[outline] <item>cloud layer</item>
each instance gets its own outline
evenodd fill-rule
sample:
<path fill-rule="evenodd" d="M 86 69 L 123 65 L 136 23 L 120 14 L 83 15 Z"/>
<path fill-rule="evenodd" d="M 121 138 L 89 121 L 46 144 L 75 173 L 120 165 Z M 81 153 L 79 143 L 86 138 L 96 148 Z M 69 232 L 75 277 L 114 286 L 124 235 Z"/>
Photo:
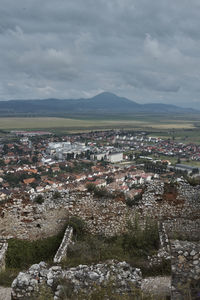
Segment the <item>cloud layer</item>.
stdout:
<path fill-rule="evenodd" d="M 196 107 L 200 106 L 200 70 L 200 21 L 199 17 L 200 7 L 200 0 L 171 0 L 167 1 L 161 0 L 150 1 L 146 0 L 74 0 L 45 0 L 41 1 L 37 0 L 1 0 L 0 24 L 0 100 L 17 99 L 50 98 L 48 97 L 67 98 L 89 97 L 103 91 L 109 91 L 127 97 L 140 103 L 154 102 L 175 103 L 179 105 Z"/>

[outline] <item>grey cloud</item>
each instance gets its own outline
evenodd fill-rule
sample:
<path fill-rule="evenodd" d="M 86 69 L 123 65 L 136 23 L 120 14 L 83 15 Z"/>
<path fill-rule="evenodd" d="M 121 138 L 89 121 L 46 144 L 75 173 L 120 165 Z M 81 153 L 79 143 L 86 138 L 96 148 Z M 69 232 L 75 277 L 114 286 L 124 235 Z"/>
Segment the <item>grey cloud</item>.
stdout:
<path fill-rule="evenodd" d="M 168 1 L 162 0 L 101 0 L 97 1 L 89 0 L 64 1 L 60 0 L 28 0 L 1 0 L 0 24 L 0 96 L 2 100 L 17 98 L 35 98 L 56 97 L 60 98 L 75 97 L 87 97 L 106 90 L 125 96 L 142 103 L 151 102 L 176 103 L 180 105 L 188 106 L 188 102 L 195 107 L 199 102 L 200 58 L 199 47 L 200 49 L 199 14 L 200 4 L 198 0 L 173 0 Z"/>

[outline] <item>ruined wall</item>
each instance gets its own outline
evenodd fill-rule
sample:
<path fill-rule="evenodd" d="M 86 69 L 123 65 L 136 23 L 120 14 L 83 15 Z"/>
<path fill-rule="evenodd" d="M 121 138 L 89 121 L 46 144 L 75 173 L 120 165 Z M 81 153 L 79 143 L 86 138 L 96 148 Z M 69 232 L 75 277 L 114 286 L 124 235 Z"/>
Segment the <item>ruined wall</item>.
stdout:
<path fill-rule="evenodd" d="M 199 241 L 200 239 L 200 219 L 193 220 L 189 219 L 179 218 L 174 218 L 176 219 L 168 220 L 164 221 L 165 226 L 168 234 L 171 239 L 179 238 L 184 239 L 190 241 Z"/>
<path fill-rule="evenodd" d="M 163 182 L 156 181 L 149 184 L 138 206 L 133 206 L 132 208 L 128 208 L 125 203 L 111 199 L 94 199 L 89 193 L 70 193 L 64 191 L 59 199 L 53 199 L 53 193 L 46 193 L 44 204 L 38 204 L 33 201 L 13 198 L 0 206 L 0 235 L 5 236 L 11 236 L 23 239 L 38 239 L 57 234 L 63 227 L 69 217 L 75 215 L 83 218 L 86 222 L 91 233 L 97 233 L 109 236 L 119 234 L 125 231 L 128 220 L 133 220 L 135 214 L 143 219 L 149 215 L 153 218 L 162 221 L 168 220 L 173 223 L 175 219 L 187 219 L 190 223 L 200 224 L 196 220 L 200 219 L 200 201 L 194 201 L 193 196 L 199 189 L 184 185 L 180 186 L 178 198 L 179 198 L 177 203 L 161 200 L 163 191 Z M 192 225 L 191 230 L 196 236 L 199 232 L 198 227 L 195 232 L 193 225 Z M 172 228 L 169 228 L 169 231 L 173 232 Z M 186 224 L 185 228 L 189 228 Z"/>
<path fill-rule="evenodd" d="M 176 240 L 171 242 L 171 252 L 172 272 L 171 295 L 171 300 L 195 299 L 200 299 L 196 297 L 199 296 L 200 288 L 200 243 L 196 242 L 180 241 Z"/>
<path fill-rule="evenodd" d="M 58 279 L 62 279 L 62 285 L 64 280 L 69 281 L 74 285 L 74 291 L 84 290 L 89 293 L 93 285 L 100 285 L 104 284 L 110 280 L 115 281 L 115 286 L 119 291 L 121 293 L 130 291 L 130 288 L 135 286 L 140 289 L 142 277 L 140 269 L 133 268 L 125 262 L 118 262 L 111 260 L 111 261 L 100 264 L 88 266 L 86 265 L 81 265 L 75 268 L 71 268 L 66 270 L 62 270 L 60 266 L 54 266 L 50 268 L 43 262 L 31 266 L 28 271 L 24 273 L 20 272 L 16 279 L 12 282 L 12 300 L 17 300 L 21 299 L 26 300 L 36 291 L 38 291 L 40 284 L 45 283 L 51 288 L 54 286 L 54 299 L 59 300 L 63 287 Z"/>
<path fill-rule="evenodd" d="M 160 241 L 160 245 L 159 249 L 157 253 L 151 256 L 148 256 L 149 265 L 152 266 L 154 266 L 162 264 L 164 258 L 164 260 L 166 260 L 170 261 L 171 259 L 170 243 L 167 232 L 165 226 L 162 222 L 158 222 L 159 237 Z"/>
<path fill-rule="evenodd" d="M 200 192 L 200 186 L 195 187 L 189 186 L 191 185 L 185 183 L 181 184 L 177 187 L 177 194 L 168 194 L 163 197 L 164 189 L 164 182 L 154 181 L 148 185 L 146 190 L 138 207 L 143 211 L 143 215 L 150 215 L 160 220 L 172 220 L 176 218 L 180 218 L 185 219 L 196 221 L 196 220 L 200 219 L 200 202 L 196 197 Z"/>
<path fill-rule="evenodd" d="M 2 207 L 3 217 L 0 217 L 0 235 L 5 236 L 12 236 L 16 238 L 27 239 L 39 239 L 57 234 L 59 230 L 63 229 L 67 219 L 71 216 L 75 215 L 80 217 L 85 220 L 91 233 L 101 233 L 107 235 L 112 235 L 123 232 L 126 226 L 127 220 L 128 209 L 125 203 L 121 202 L 122 201 L 117 202 L 111 199 L 93 199 L 92 195 L 85 193 L 64 193 L 60 199 L 53 199 L 51 195 L 47 193 L 44 203 L 39 204 L 29 201 L 24 201 L 20 199 L 13 199 Z"/>
<path fill-rule="evenodd" d="M 53 263 L 60 263 L 64 257 L 65 257 L 67 253 L 67 249 L 70 244 L 71 243 L 72 243 L 73 228 L 68 226 L 64 234 L 64 236 L 59 248 L 55 256 L 53 261 L 55 262 Z"/>

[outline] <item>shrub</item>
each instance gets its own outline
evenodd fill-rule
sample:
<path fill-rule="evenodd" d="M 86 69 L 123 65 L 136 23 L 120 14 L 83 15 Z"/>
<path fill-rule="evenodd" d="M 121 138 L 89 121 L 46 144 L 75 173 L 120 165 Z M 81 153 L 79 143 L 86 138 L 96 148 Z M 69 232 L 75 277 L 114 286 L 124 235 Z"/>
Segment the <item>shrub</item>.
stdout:
<path fill-rule="evenodd" d="M 80 238 L 79 239 L 83 237 L 86 231 L 86 225 L 84 221 L 80 218 L 76 216 L 71 217 L 67 222 L 65 227 L 70 226 L 73 228 L 73 234 L 76 238 Z"/>
<path fill-rule="evenodd" d="M 97 187 L 94 191 L 94 196 L 95 196 L 99 198 L 110 197 L 112 197 L 112 194 L 109 193 L 106 188 L 103 187 L 99 188 Z"/>
<path fill-rule="evenodd" d="M 57 191 L 55 191 L 53 195 L 53 199 L 56 199 L 61 198 L 61 193 Z"/>
<path fill-rule="evenodd" d="M 40 194 L 34 198 L 34 202 L 39 203 L 37 204 L 42 204 L 44 201 L 44 199 L 42 195 Z"/>
<path fill-rule="evenodd" d="M 96 188 L 95 184 L 91 183 L 88 183 L 86 187 L 87 187 L 87 191 L 91 193 L 93 193 L 94 192 Z"/>
<path fill-rule="evenodd" d="M 142 196 L 143 195 L 139 194 L 135 196 L 133 197 L 135 198 L 130 199 L 132 198 L 127 198 L 126 203 L 127 206 L 130 207 L 134 206 L 139 204 L 139 200 L 141 200 Z"/>
<path fill-rule="evenodd" d="M 87 191 L 94 194 L 94 196 L 96 196 L 98 198 L 105 198 L 105 197 L 109 198 L 113 198 L 114 196 L 113 194 L 108 191 L 105 187 L 96 187 L 96 185 L 92 183 L 88 183 L 90 184 L 87 184 Z"/>

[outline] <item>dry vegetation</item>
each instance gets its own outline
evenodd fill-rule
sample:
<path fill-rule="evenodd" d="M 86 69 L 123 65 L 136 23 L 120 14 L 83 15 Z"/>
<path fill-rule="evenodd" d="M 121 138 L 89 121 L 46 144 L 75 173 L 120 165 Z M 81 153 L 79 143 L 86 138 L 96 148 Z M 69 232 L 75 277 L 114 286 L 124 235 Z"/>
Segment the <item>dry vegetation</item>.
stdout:
<path fill-rule="evenodd" d="M 69 130 L 71 131 L 79 129 L 81 131 L 89 129 L 98 129 L 121 128 L 138 128 L 171 129 L 191 129 L 196 127 L 191 121 L 187 121 L 175 120 L 171 121 L 159 120 L 159 123 L 157 120 L 149 119 L 144 120 L 144 117 L 140 120 L 136 119 L 102 119 L 95 119 L 97 120 L 87 119 L 82 120 L 80 119 L 61 118 L 51 117 L 32 117 L 28 118 L 22 117 L 15 117 L 13 118 L 9 117 L 4 118 L 0 118 L 0 130 L 23 129 L 57 129 L 59 128 Z"/>

